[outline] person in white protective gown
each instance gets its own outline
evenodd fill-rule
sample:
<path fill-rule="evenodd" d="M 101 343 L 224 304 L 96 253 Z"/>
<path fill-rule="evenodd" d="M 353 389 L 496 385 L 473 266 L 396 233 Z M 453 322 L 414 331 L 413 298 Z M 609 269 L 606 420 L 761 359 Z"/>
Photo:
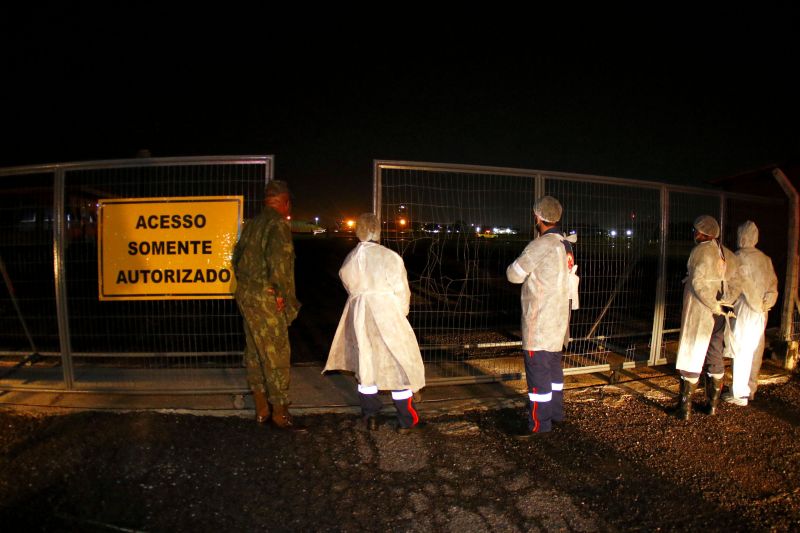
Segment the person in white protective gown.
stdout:
<path fill-rule="evenodd" d="M 521 254 L 506 270 L 507 278 L 512 283 L 523 284 L 521 293 L 523 352 L 528 395 L 527 430 L 515 435 L 515 439 L 526 440 L 550 432 L 553 422 L 560 422 L 564 419 L 563 404 L 563 370 L 561 361 L 563 350 L 569 339 L 568 329 L 570 310 L 578 308 L 578 280 L 572 245 L 577 240 L 577 236 L 565 237 L 558 227 L 562 212 L 562 207 L 556 198 L 545 196 L 535 200 L 533 211 L 539 236 L 528 244 Z"/>
<path fill-rule="evenodd" d="M 735 348 L 733 363 L 733 378 L 730 390 L 721 396 L 724 401 L 745 407 L 755 394 L 764 349 L 765 331 L 768 311 L 775 305 L 778 297 L 777 278 L 772 262 L 769 257 L 755 247 L 758 241 L 758 229 L 755 223 L 748 220 L 737 229 L 737 241 L 738 249 L 735 255 L 739 258 L 742 292 L 734 306 L 736 317 L 733 323 L 733 343 Z"/>
<path fill-rule="evenodd" d="M 360 242 L 346 258 L 339 272 L 340 277 L 349 295 L 330 350 L 324 372 L 336 370 L 353 371 L 357 380 L 362 414 L 369 430 L 378 429 L 378 414 L 382 407 L 379 391 L 390 390 L 397 413 L 397 430 L 402 433 L 423 428 L 412 394 L 425 386 L 424 367 L 416 337 L 407 319 L 410 303 L 410 292 L 403 260 L 398 254 L 379 244 L 380 226 L 378 218 L 370 213 L 365 213 L 357 220 L 356 233 Z"/>
<path fill-rule="evenodd" d="M 738 257 L 719 242 L 720 229 L 716 219 L 707 215 L 701 215 L 694 222 L 693 227 L 695 244 L 687 263 L 688 274 L 684 280 L 682 317 L 676 368 L 680 373 L 680 392 L 676 413 L 677 418 L 688 420 L 691 415 L 691 400 L 704 367 L 706 372 L 706 413 L 714 415 L 721 395 L 724 378 L 724 353 L 726 332 L 729 328 L 729 318 L 733 316 L 732 304 L 740 293 L 740 283 L 738 271 Z"/>

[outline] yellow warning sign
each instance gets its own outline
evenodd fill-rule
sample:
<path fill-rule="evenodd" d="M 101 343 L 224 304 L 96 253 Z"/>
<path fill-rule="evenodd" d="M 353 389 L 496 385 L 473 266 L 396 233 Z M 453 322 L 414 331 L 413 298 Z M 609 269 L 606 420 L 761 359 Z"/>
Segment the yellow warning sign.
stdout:
<path fill-rule="evenodd" d="M 98 211 L 99 236 L 98 251 L 99 300 L 218 299 L 232 298 L 232 283 L 234 278 L 231 266 L 231 257 L 241 227 L 243 202 L 243 196 L 107 199 L 99 200 Z"/>

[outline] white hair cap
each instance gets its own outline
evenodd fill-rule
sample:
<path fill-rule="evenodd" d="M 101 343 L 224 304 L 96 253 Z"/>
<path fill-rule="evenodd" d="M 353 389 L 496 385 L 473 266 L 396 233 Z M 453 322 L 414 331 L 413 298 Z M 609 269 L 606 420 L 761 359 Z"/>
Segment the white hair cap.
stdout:
<path fill-rule="evenodd" d="M 708 215 L 701 215 L 695 219 L 693 226 L 698 232 L 716 239 L 720 234 L 720 228 L 718 222 L 712 217 Z"/>
<path fill-rule="evenodd" d="M 757 244 L 759 236 L 759 231 L 755 223 L 749 220 L 740 225 L 737 230 L 737 243 L 739 248 L 753 247 Z"/>
<path fill-rule="evenodd" d="M 358 217 L 356 225 L 356 234 L 360 241 L 379 241 L 380 234 L 381 230 L 379 221 L 377 216 L 372 213 L 364 213 Z"/>
<path fill-rule="evenodd" d="M 533 207 L 533 212 L 541 219 L 546 222 L 555 223 L 560 220 L 562 212 L 562 207 L 558 200 L 551 196 L 543 196 L 536 200 Z"/>

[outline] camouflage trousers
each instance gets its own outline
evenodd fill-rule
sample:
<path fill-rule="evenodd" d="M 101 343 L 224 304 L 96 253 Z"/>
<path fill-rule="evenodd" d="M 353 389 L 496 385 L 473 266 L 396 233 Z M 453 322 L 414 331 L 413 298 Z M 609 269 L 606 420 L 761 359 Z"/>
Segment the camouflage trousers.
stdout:
<path fill-rule="evenodd" d="M 288 327 L 284 313 L 277 311 L 274 298 L 266 293 L 254 294 L 249 291 L 237 291 L 236 297 L 238 306 L 243 317 L 246 340 L 244 355 L 248 384 L 251 390 L 265 392 L 271 404 L 289 404 L 290 364 L 290 346 L 288 332 Z"/>

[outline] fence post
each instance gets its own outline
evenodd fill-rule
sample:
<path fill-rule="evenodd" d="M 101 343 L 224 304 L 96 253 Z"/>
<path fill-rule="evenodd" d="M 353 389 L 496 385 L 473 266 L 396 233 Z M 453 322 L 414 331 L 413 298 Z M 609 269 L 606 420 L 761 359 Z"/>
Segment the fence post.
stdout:
<path fill-rule="evenodd" d="M 662 357 L 663 331 L 666 297 L 666 266 L 667 244 L 669 217 L 669 192 L 666 186 L 660 187 L 660 202 L 661 206 L 660 227 L 660 238 L 658 272 L 656 287 L 656 292 L 651 341 L 651 349 L 649 363 L 650 367 L 658 364 Z"/>
<path fill-rule="evenodd" d="M 65 208 L 65 169 L 57 168 L 54 174 L 53 225 L 53 249 L 55 294 L 58 326 L 62 363 L 64 383 L 66 390 L 74 390 L 74 370 L 72 364 L 67 304 L 66 276 L 64 267 L 65 261 L 66 217 Z"/>
<path fill-rule="evenodd" d="M 797 190 L 780 168 L 776 168 L 771 172 L 789 199 L 789 211 L 787 265 L 784 289 L 783 307 L 781 315 L 781 340 L 787 344 L 784 364 L 787 368 L 794 369 L 797 359 L 797 342 L 793 340 L 793 335 L 798 332 L 793 332 L 793 317 L 795 301 L 798 296 L 798 263 L 800 259 L 798 255 L 798 242 L 800 238 L 800 198 Z"/>
<path fill-rule="evenodd" d="M 379 161 L 375 160 L 373 163 L 373 204 L 372 209 L 374 214 L 378 217 L 379 223 L 382 223 L 381 203 L 382 201 L 381 189 L 382 177 L 382 168 Z"/>

